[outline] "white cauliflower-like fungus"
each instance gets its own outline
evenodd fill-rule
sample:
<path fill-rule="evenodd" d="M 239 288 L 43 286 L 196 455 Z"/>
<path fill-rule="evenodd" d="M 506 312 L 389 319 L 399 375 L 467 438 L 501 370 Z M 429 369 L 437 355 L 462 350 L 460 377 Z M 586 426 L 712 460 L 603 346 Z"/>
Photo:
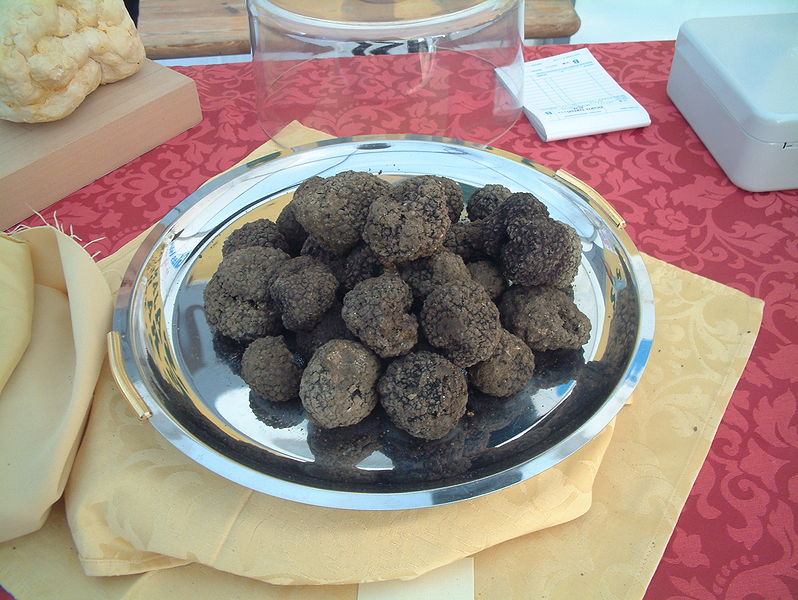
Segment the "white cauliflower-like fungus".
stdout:
<path fill-rule="evenodd" d="M 102 84 L 118 81 L 137 72 L 146 58 L 143 44 L 122 0 L 0 0 L 0 118 L 11 121 L 32 123 L 58 120 L 72 113 L 89 94 Z"/>

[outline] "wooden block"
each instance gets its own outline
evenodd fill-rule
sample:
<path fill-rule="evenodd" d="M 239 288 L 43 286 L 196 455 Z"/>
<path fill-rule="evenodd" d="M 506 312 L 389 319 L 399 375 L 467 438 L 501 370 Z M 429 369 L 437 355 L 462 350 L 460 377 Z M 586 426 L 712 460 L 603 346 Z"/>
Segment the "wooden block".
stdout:
<path fill-rule="evenodd" d="M 138 29 L 148 57 L 154 59 L 243 54 L 250 53 L 250 43 L 248 18 L 245 0 L 148 0 L 141 2 Z"/>
<path fill-rule="evenodd" d="M 154 59 L 241 54 L 250 53 L 249 26 L 245 0 L 148 0 L 141 3 L 138 28 L 149 58 Z M 316 3 L 310 11 L 317 17 L 338 20 L 354 19 L 389 14 L 394 17 L 410 19 L 431 14 L 439 14 L 462 8 L 463 0 L 399 0 L 388 5 L 374 0 L 362 0 L 358 2 L 329 1 Z M 579 30 L 581 23 L 572 0 L 526 0 L 524 12 L 524 30 L 526 39 L 548 39 L 569 37 Z M 287 0 L 281 3 L 287 5 Z"/>
<path fill-rule="evenodd" d="M 577 32 L 581 26 L 581 21 L 575 9 L 573 0 L 526 0 L 524 11 L 524 31 L 525 39 L 541 39 L 566 38 L 571 36 Z"/>
<path fill-rule="evenodd" d="M 24 124 L 0 121 L 0 230 L 6 229 L 89 183 L 197 124 L 202 118 L 196 87 L 193 80 L 173 70 L 148 60 L 137 74 L 120 81 L 102 86 L 90 94 L 72 114 L 61 120 L 48 123 Z"/>

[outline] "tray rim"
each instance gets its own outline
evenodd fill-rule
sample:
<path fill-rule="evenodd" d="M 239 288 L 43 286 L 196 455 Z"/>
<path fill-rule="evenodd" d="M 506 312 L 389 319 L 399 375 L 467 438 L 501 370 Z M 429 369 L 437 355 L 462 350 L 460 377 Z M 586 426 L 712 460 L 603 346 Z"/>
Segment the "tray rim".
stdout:
<path fill-rule="evenodd" d="M 329 508 L 360 510 L 392 510 L 430 507 L 479 497 L 526 480 L 554 466 L 584 446 L 607 426 L 626 403 L 644 370 L 650 354 L 654 335 L 654 299 L 650 279 L 641 255 L 624 229 L 625 222 L 609 203 L 596 191 L 562 169 L 555 171 L 535 161 L 502 149 L 456 139 L 414 134 L 378 134 L 329 139 L 271 152 L 239 164 L 208 181 L 179 203 L 154 225 L 133 256 L 124 275 L 116 300 L 113 317 L 113 328 L 109 335 L 109 357 L 113 374 L 123 396 L 130 404 L 140 421 L 148 422 L 175 447 L 191 459 L 219 475 L 248 488 L 287 500 Z M 213 449 L 184 428 L 154 399 L 140 377 L 131 376 L 137 369 L 129 336 L 131 300 L 141 273 L 162 241 L 164 234 L 181 215 L 203 198 L 261 164 L 311 151 L 320 147 L 353 144 L 357 147 L 405 140 L 466 147 L 475 151 L 482 151 L 526 165 L 570 188 L 603 219 L 627 254 L 629 261 L 626 266 L 635 279 L 641 316 L 633 351 L 620 382 L 600 407 L 575 431 L 540 455 L 505 470 L 453 485 L 407 491 L 369 492 L 313 487 L 283 479 L 251 468 Z M 250 485 L 253 478 L 267 482 L 269 490 Z"/>

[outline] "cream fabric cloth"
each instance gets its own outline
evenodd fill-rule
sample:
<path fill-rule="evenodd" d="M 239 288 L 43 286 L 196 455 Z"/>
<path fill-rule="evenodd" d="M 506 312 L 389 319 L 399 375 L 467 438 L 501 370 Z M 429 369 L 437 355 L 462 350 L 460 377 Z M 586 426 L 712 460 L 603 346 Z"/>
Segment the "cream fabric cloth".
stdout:
<path fill-rule="evenodd" d="M 479 598 L 580 597 L 640 598 L 648 584 L 748 357 L 761 320 L 762 301 L 646 257 L 656 296 L 657 333 L 651 360 L 636 394 L 634 405 L 623 410 L 594 485 L 590 510 L 580 518 L 522 536 L 534 508 L 574 503 L 570 490 L 589 499 L 590 493 L 573 483 L 540 487 L 540 495 L 525 493 L 520 485 L 492 496 L 506 495 L 499 505 L 517 526 L 503 528 L 506 541 L 482 551 L 498 539 L 479 509 L 468 517 L 455 511 L 437 521 L 423 515 L 451 507 L 439 507 L 395 515 L 380 512 L 374 522 L 364 513 L 348 513 L 333 521 L 329 511 L 273 499 L 243 490 L 188 462 L 147 425 L 136 422 L 104 370 L 99 379 L 90 427 L 69 486 L 70 522 L 85 567 L 126 572 L 202 560 L 223 568 L 279 582 L 369 580 L 404 574 L 408 577 L 463 554 L 475 553 L 476 591 Z M 41 531 L 0 545 L 0 582 L 19 598 L 241 598 L 355 598 L 357 586 L 276 586 L 195 564 L 119 577 L 84 577 L 59 505 Z M 607 432 L 569 466 L 561 465 L 555 478 L 573 482 L 590 478 L 598 462 L 584 454 L 604 450 Z M 135 243 L 102 263 L 107 278 L 117 285 Z M 415 545 L 393 548 L 381 538 L 400 540 L 408 529 L 415 534 Z M 384 553 L 395 553 L 386 573 L 377 571 L 384 566 L 371 542 L 383 544 Z M 189 491 L 192 502 L 175 502 L 165 491 Z M 219 514 L 210 514 L 207 504 L 223 500 Z M 110 434 L 110 446 L 96 441 Z M 107 453 L 123 462 L 99 456 Z"/>
<path fill-rule="evenodd" d="M 603 598 L 630 600 L 641 598 L 665 548 L 680 511 L 706 455 L 731 394 L 746 363 L 761 321 L 762 302 L 732 289 L 647 257 L 645 261 L 654 284 L 657 313 L 657 334 L 651 358 L 632 405 L 622 411 L 596 481 L 591 509 L 581 518 L 504 542 L 475 554 L 475 597 L 485 600 Z M 41 531 L 0 545 L 0 582 L 20 600 L 57 600 L 97 598 L 120 600 L 162 598 L 194 600 L 222 598 L 295 600 L 306 599 L 356 600 L 358 586 L 276 586 L 196 564 L 119 577 L 85 577 L 60 502 Z M 316 538 L 309 532 L 308 562 L 314 559 Z M 339 543 L 342 555 L 353 546 Z M 147 427 L 130 421 L 131 429 Z"/>
<path fill-rule="evenodd" d="M 0 236 L 0 423 L 0 540 L 7 540 L 37 530 L 44 522 L 51 506 L 61 496 L 74 458 L 105 352 L 103 337 L 110 325 L 111 292 L 94 262 L 74 240 L 54 228 L 44 227 L 20 232 L 13 237 Z"/>

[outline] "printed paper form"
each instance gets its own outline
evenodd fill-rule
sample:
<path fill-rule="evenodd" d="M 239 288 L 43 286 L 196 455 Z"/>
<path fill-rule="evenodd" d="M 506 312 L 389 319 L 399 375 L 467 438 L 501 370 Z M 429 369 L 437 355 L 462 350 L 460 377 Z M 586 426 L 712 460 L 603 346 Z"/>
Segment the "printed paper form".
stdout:
<path fill-rule="evenodd" d="M 645 126 L 650 124 L 650 118 L 646 110 L 609 75 L 587 48 L 524 63 L 524 110 L 544 142 Z"/>

